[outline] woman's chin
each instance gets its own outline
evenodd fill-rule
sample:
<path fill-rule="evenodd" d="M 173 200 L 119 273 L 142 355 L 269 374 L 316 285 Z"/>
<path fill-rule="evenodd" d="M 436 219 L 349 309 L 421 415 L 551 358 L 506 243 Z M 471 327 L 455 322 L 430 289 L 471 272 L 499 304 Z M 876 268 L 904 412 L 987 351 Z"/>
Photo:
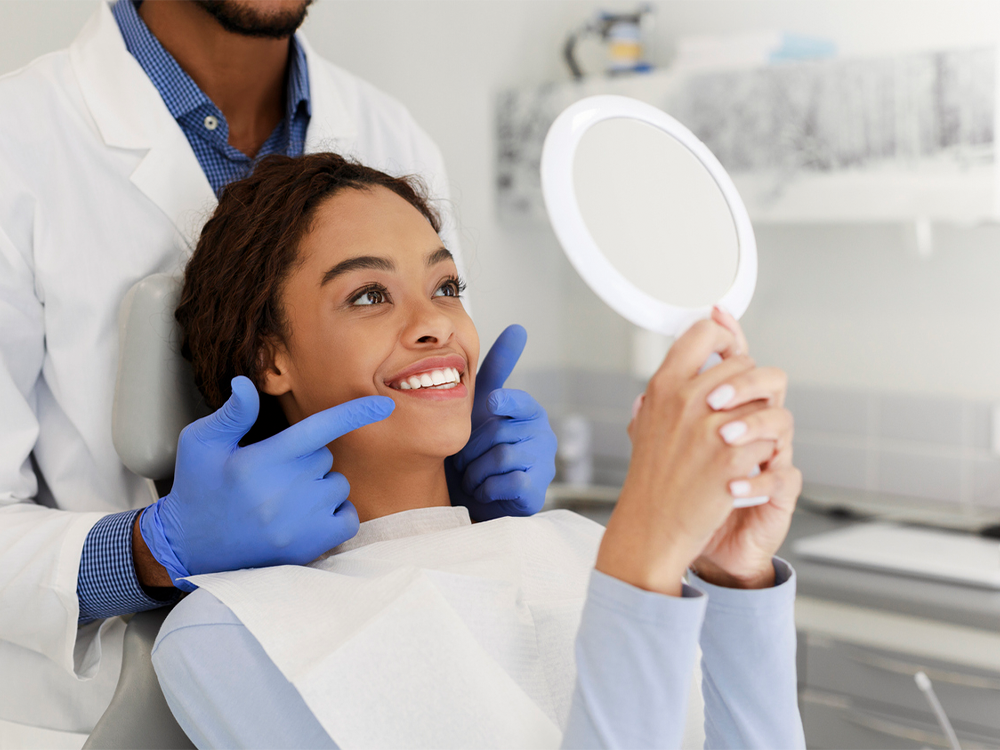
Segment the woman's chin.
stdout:
<path fill-rule="evenodd" d="M 384 428 L 379 431 L 386 447 L 392 446 L 390 453 L 402 459 L 407 455 L 439 458 L 443 459 L 461 451 L 468 442 L 471 434 L 471 416 L 469 410 L 463 409 L 450 413 L 434 410 L 428 414 L 421 410 L 409 410 L 401 408 L 397 401 L 397 407 L 392 416 L 380 425 Z"/>
<path fill-rule="evenodd" d="M 456 436 L 452 435 L 446 436 L 441 436 L 441 439 L 434 442 L 433 448 L 429 452 L 436 457 L 440 457 L 443 460 L 450 456 L 457 454 L 467 445 L 470 431 L 466 430 L 463 436 Z"/>

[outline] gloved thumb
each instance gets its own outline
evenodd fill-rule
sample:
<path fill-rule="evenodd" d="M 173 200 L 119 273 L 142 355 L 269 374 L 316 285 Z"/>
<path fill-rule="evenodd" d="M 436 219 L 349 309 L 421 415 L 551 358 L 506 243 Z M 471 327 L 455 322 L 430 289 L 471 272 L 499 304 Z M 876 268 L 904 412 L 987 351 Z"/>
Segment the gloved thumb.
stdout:
<path fill-rule="evenodd" d="M 250 429 L 256 421 L 259 411 L 259 395 L 251 381 L 246 376 L 237 376 L 231 382 L 232 394 L 225 404 L 212 414 L 194 423 L 193 427 L 199 440 L 204 443 L 222 443 L 234 447 Z"/>
<path fill-rule="evenodd" d="M 474 426 L 489 416 L 488 401 L 492 392 L 503 387 L 514 368 L 526 344 L 527 334 L 522 326 L 514 324 L 506 328 L 497 339 L 484 359 L 477 375 L 475 397 L 472 417 Z"/>

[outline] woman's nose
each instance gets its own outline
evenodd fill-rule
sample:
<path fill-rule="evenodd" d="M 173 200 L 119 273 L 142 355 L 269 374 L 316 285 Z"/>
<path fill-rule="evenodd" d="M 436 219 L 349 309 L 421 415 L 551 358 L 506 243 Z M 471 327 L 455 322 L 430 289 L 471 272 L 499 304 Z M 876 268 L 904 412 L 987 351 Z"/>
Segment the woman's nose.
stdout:
<path fill-rule="evenodd" d="M 405 335 L 406 343 L 413 345 L 441 345 L 449 341 L 454 333 L 454 324 L 450 316 L 439 308 L 429 299 L 413 306 Z"/>

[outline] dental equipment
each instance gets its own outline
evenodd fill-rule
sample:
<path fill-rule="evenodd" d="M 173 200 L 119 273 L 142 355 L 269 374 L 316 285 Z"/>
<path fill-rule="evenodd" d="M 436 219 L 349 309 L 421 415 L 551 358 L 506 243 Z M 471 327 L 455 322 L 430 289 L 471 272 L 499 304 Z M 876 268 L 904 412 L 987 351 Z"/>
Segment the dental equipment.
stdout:
<path fill-rule="evenodd" d="M 608 75 L 648 72 L 652 68 L 643 58 L 642 36 L 647 35 L 652 28 L 653 8 L 646 2 L 632 12 L 621 12 L 601 11 L 593 18 L 568 36 L 563 49 L 563 57 L 574 79 L 579 80 L 584 79 L 584 73 L 577 59 L 576 46 L 578 42 L 587 37 L 598 37 L 606 44 L 609 60 Z"/>
<path fill-rule="evenodd" d="M 952 750 L 961 750 L 956 734 L 934 690 L 931 682 L 925 672 L 919 670 L 914 676 L 915 682 L 928 701 L 945 736 Z"/>

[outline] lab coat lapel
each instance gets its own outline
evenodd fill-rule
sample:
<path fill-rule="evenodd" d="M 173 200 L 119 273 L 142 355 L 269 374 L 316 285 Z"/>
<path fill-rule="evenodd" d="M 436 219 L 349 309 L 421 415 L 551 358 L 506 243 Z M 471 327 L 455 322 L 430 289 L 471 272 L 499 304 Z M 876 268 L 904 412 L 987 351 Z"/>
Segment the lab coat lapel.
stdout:
<path fill-rule="evenodd" d="M 189 248 L 193 250 L 203 226 L 217 205 L 217 200 L 206 177 L 183 132 L 177 127 L 173 133 L 167 134 L 151 148 L 131 176 L 131 181 L 166 214 L 183 237 Z"/>
<path fill-rule="evenodd" d="M 167 215 L 190 248 L 194 247 L 204 221 L 216 205 L 216 198 L 183 132 L 169 112 L 155 87 L 126 47 L 108 4 L 102 1 L 69 49 L 70 56 L 84 99 L 105 144 L 110 147 L 147 151 L 145 156 L 130 176 L 131 182 Z"/>
<path fill-rule="evenodd" d="M 307 154 L 329 150 L 346 156 L 353 151 L 354 141 L 357 134 L 356 114 L 350 109 L 341 87 L 331 74 L 328 64 L 316 53 L 303 35 L 299 33 L 296 37 L 302 46 L 306 55 L 309 78 L 311 114 L 304 150 Z"/>

